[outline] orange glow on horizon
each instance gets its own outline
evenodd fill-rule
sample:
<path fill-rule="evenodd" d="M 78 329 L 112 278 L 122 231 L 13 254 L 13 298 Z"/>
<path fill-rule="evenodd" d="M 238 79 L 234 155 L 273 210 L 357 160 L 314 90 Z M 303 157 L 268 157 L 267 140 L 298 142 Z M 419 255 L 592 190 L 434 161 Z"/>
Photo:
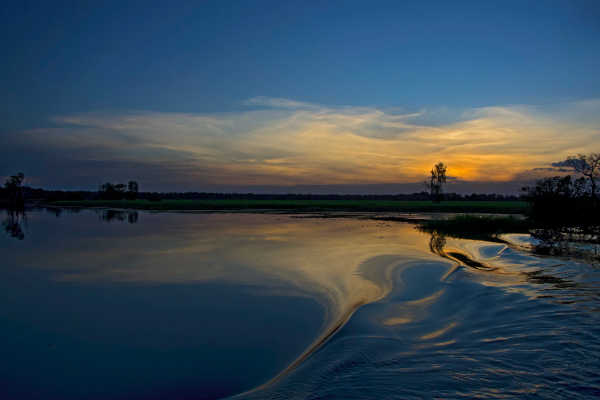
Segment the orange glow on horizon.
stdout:
<path fill-rule="evenodd" d="M 426 180 L 433 165 L 440 161 L 448 165 L 448 176 L 465 181 L 508 181 L 543 173 L 543 168 L 572 154 L 588 152 L 590 143 L 597 143 L 599 135 L 595 119 L 600 113 L 594 112 L 587 120 L 562 117 L 525 107 L 493 107 L 469 110 L 455 122 L 429 124 L 413 122 L 415 117 L 425 118 L 430 115 L 426 112 L 397 115 L 370 108 L 329 108 L 316 106 L 311 108 L 251 111 L 218 115 L 151 113 L 124 116 L 96 115 L 68 116 L 54 120 L 67 128 L 41 129 L 27 133 L 28 139 L 42 145 L 59 146 L 65 150 L 75 149 L 78 143 L 109 149 L 112 160 L 164 166 L 189 182 L 246 185 L 303 185 L 390 183 L 412 183 Z M 600 101 L 590 101 L 580 106 L 577 102 L 564 107 L 568 110 L 600 110 Z M 132 139 L 123 145 L 123 137 Z"/>

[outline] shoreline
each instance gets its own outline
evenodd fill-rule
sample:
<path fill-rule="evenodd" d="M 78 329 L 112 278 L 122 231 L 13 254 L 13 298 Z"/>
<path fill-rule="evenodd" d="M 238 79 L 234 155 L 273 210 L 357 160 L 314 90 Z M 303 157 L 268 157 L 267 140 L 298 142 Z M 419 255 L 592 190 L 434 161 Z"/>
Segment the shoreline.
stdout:
<path fill-rule="evenodd" d="M 447 201 L 439 203 L 434 203 L 430 201 L 395 201 L 363 200 L 245 200 L 220 199 L 222 200 L 162 200 L 158 201 L 142 200 L 93 200 L 44 202 L 37 205 L 48 207 L 106 208 L 129 209 L 155 211 L 240 211 L 263 212 L 325 212 L 329 211 L 346 212 L 404 212 L 467 213 L 500 214 L 524 214 L 528 208 L 528 203 L 521 201 Z"/>

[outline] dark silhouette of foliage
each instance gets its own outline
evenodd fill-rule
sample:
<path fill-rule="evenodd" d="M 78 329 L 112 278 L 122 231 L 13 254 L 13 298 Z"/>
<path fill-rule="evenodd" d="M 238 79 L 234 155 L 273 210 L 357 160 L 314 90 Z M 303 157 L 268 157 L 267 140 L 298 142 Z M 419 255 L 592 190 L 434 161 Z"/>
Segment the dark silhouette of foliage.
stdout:
<path fill-rule="evenodd" d="M 113 184 L 109 182 L 105 183 L 100 186 L 98 194 L 98 198 L 102 200 L 120 200 L 124 199 L 133 200 L 137 199 L 139 191 L 139 184 L 135 181 L 129 181 L 127 185 L 120 183 Z"/>
<path fill-rule="evenodd" d="M 443 162 L 439 162 L 431 169 L 430 174 L 430 178 L 429 182 L 426 182 L 426 186 L 429 188 L 430 192 L 431 199 L 435 202 L 440 202 L 443 196 L 442 193 L 442 187 L 446 182 L 446 175 L 447 167 Z"/>
<path fill-rule="evenodd" d="M 222 200 L 226 199 L 233 200 L 339 200 L 400 201 L 425 201 L 432 200 L 430 193 L 425 191 L 409 194 L 396 194 L 392 195 L 382 194 L 266 194 L 244 193 L 219 193 L 197 192 L 138 192 L 136 198 L 142 200 Z M 26 186 L 22 186 L 24 198 L 33 205 L 61 201 L 103 200 L 104 192 L 104 184 L 96 191 L 83 191 L 47 190 L 40 188 L 33 188 Z M 504 202 L 524 200 L 524 195 L 515 195 L 474 193 L 470 194 L 444 193 L 444 201 L 486 201 L 495 202 L 500 201 Z M 0 185 L 0 205 L 8 205 L 7 189 Z M 126 198 L 129 191 L 129 185 L 127 185 L 127 191 L 120 195 L 120 199 Z"/>
<path fill-rule="evenodd" d="M 553 166 L 568 167 L 587 178 L 589 182 L 591 191 L 590 194 L 596 203 L 597 199 L 596 195 L 597 189 L 596 179 L 600 178 L 600 153 L 592 153 L 588 155 L 579 154 L 576 156 L 570 156 L 565 160 L 557 163 L 553 163 Z"/>
<path fill-rule="evenodd" d="M 584 176 L 576 179 L 570 176 L 556 177 L 539 180 L 533 188 L 525 188 L 530 205 L 530 218 L 536 229 L 531 229 L 531 235 L 539 241 L 534 251 L 541 254 L 568 255 L 574 255 L 573 246 L 574 242 L 600 243 L 600 210 L 594 194 L 593 181 Z"/>
<path fill-rule="evenodd" d="M 11 209 L 23 209 L 24 207 L 25 201 L 23 188 L 24 174 L 21 172 L 17 174 L 12 176 L 7 179 L 4 185 L 8 200 L 8 207 Z"/>
<path fill-rule="evenodd" d="M 530 216 L 537 225 L 547 227 L 559 227 L 576 226 L 587 227 L 599 224 L 598 209 L 596 203 L 591 196 L 592 190 L 591 186 L 584 177 L 574 179 L 570 176 L 556 176 L 539 180 L 533 188 L 523 188 L 527 193 L 527 198 L 530 203 Z"/>
<path fill-rule="evenodd" d="M 137 199 L 138 194 L 139 190 L 139 186 L 137 182 L 138 181 L 129 181 L 127 187 L 127 198 L 131 200 L 133 200 Z"/>
<path fill-rule="evenodd" d="M 125 198 L 126 185 L 122 184 L 113 184 L 108 182 L 101 185 L 99 192 L 99 197 L 104 200 L 120 200 Z"/>

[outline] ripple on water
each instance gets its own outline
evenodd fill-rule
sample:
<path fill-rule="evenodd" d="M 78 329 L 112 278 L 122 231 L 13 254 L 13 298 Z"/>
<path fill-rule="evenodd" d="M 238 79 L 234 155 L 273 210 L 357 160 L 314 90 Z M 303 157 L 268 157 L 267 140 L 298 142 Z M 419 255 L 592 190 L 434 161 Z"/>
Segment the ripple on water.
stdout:
<path fill-rule="evenodd" d="M 557 264 L 557 260 L 535 257 L 503 245 L 472 241 L 448 240 L 447 246 L 478 262 L 493 265 L 494 269 L 484 270 L 463 265 L 456 271 L 451 263 L 412 260 L 405 262 L 392 255 L 373 258 L 361 264 L 360 275 L 386 289 L 386 295 L 377 301 L 360 307 L 337 334 L 297 368 L 270 387 L 247 397 L 264 398 L 299 398 L 306 399 L 329 398 L 349 399 L 372 398 L 557 398 L 580 399 L 600 396 L 600 319 L 596 311 L 598 303 L 597 271 L 576 262 Z"/>

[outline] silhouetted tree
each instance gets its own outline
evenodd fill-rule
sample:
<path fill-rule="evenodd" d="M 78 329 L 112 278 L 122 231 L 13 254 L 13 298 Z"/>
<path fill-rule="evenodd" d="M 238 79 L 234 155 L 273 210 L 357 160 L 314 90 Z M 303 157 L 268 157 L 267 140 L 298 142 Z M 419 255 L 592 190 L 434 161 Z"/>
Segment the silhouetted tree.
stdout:
<path fill-rule="evenodd" d="M 586 257 L 591 256 L 591 249 L 584 251 L 577 250 L 577 246 L 572 246 L 573 242 L 600 243 L 600 215 L 595 200 L 592 196 L 591 182 L 585 176 L 574 179 L 570 176 L 556 176 L 537 181 L 535 187 L 523 188 L 527 193 L 526 199 L 530 202 L 530 219 L 533 223 L 533 228 L 529 233 L 540 242 L 534 246 L 534 252 L 542 254 L 557 254 Z"/>
<path fill-rule="evenodd" d="M 135 200 L 137 197 L 139 191 L 139 187 L 137 182 L 135 181 L 129 181 L 128 184 L 127 197 L 130 199 Z"/>
<path fill-rule="evenodd" d="M 443 162 L 439 162 L 431 169 L 430 174 L 431 174 L 429 182 L 426 182 L 427 187 L 429 188 L 431 197 L 434 202 L 440 202 L 442 198 L 442 185 L 446 183 L 446 175 L 447 167 Z"/>
<path fill-rule="evenodd" d="M 600 153 L 592 153 L 588 155 L 579 154 L 576 156 L 570 156 L 564 161 L 552 164 L 555 166 L 562 166 L 571 168 L 576 172 L 582 175 L 588 179 L 590 184 L 592 197 L 596 202 L 596 179 L 600 178 Z"/>
<path fill-rule="evenodd" d="M 100 186 L 99 194 L 102 199 L 111 200 L 118 200 L 122 199 L 125 195 L 126 185 L 122 184 L 114 184 L 107 182 Z"/>
<path fill-rule="evenodd" d="M 536 223 L 543 226 L 564 227 L 578 227 L 588 229 L 600 222 L 598 214 L 595 210 L 594 201 L 591 196 L 591 185 L 584 176 L 574 180 L 571 176 L 556 176 L 537 181 L 534 187 L 523 188 L 531 205 L 530 215 Z"/>
<path fill-rule="evenodd" d="M 16 209 L 20 209 L 24 208 L 24 197 L 22 184 L 25 178 L 23 173 L 19 172 L 18 174 L 12 176 L 7 179 L 4 186 L 8 196 L 9 204 L 9 208 Z"/>

